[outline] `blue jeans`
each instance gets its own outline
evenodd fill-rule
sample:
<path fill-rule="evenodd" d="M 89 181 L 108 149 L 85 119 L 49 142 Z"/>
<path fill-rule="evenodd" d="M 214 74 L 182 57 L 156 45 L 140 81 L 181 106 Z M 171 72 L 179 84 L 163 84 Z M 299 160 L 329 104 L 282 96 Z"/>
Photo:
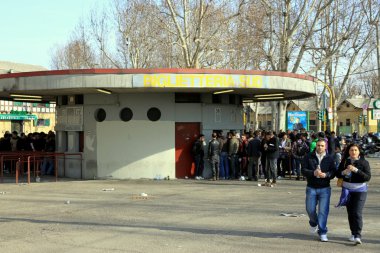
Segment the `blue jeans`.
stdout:
<path fill-rule="evenodd" d="M 266 161 L 265 169 L 266 167 L 265 173 L 265 177 L 267 182 L 270 180 L 272 180 L 272 182 L 275 182 L 277 178 L 277 158 L 268 158 L 267 156 Z"/>
<path fill-rule="evenodd" d="M 225 178 L 225 179 L 229 178 L 229 166 L 228 153 L 226 152 L 221 152 L 220 158 L 220 162 L 219 166 L 220 168 L 220 178 Z"/>
<path fill-rule="evenodd" d="M 295 163 L 295 167 L 296 175 L 299 176 L 300 176 L 301 172 L 302 163 L 303 159 L 294 158 L 296 159 L 294 159 Z"/>
<path fill-rule="evenodd" d="M 54 161 L 52 157 L 45 157 L 43 160 L 41 167 L 41 175 L 45 175 L 45 174 L 49 175 L 53 175 L 54 169 Z"/>
<path fill-rule="evenodd" d="M 330 200 L 331 192 L 331 187 L 320 188 L 316 188 L 306 187 L 306 210 L 308 214 L 309 218 L 309 222 L 310 226 L 314 227 L 318 225 L 318 235 L 326 235 L 328 231 L 327 226 L 327 222 L 329 211 Z M 317 204 L 318 206 L 318 214 L 317 211 Z"/>

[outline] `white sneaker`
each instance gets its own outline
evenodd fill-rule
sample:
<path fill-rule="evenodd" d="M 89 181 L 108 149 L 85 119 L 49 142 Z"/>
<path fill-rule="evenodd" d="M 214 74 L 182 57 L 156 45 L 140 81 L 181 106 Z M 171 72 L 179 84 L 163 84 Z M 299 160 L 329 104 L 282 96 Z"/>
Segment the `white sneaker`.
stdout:
<path fill-rule="evenodd" d="M 354 241 L 356 245 L 361 244 L 362 244 L 361 238 L 356 237 L 354 240 Z"/>
<path fill-rule="evenodd" d="M 351 236 L 348 240 L 351 242 L 355 242 L 355 237 L 356 236 L 352 235 Z"/>
<path fill-rule="evenodd" d="M 195 178 L 196 180 L 200 180 L 200 177 L 196 176 Z"/>
<path fill-rule="evenodd" d="M 310 233 L 313 234 L 317 233 L 318 231 L 318 226 L 312 227 L 311 225 L 310 227 Z"/>
<path fill-rule="evenodd" d="M 323 242 L 327 242 L 328 240 L 327 236 L 325 233 L 324 235 L 320 235 L 320 241 Z"/>

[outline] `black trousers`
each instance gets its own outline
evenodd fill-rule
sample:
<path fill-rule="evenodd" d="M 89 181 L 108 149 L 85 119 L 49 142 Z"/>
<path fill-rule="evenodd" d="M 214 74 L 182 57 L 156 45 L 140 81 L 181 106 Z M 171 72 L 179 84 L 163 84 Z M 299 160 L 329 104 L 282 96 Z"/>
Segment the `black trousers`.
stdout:
<path fill-rule="evenodd" d="M 350 198 L 348 202 L 346 208 L 347 206 L 348 219 L 351 232 L 355 237 L 361 238 L 361 233 L 363 225 L 362 212 L 367 196 L 367 192 L 353 192 L 351 193 L 350 194 Z"/>

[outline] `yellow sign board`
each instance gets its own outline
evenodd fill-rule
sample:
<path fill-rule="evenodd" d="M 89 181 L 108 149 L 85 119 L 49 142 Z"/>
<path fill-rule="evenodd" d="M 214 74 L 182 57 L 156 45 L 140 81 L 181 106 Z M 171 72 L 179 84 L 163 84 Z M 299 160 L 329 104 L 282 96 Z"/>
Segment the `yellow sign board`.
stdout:
<path fill-rule="evenodd" d="M 133 87 L 143 87 L 166 88 L 178 88 L 182 87 L 185 88 L 266 88 L 268 85 L 267 77 L 259 75 L 237 75 L 215 74 L 145 74 L 143 75 L 135 75 L 133 78 Z"/>

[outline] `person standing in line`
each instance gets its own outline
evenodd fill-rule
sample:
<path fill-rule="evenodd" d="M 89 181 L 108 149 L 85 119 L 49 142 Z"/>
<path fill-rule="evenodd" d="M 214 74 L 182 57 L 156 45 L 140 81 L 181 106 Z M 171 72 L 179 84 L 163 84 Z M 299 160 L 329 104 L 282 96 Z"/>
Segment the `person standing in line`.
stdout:
<path fill-rule="evenodd" d="M 19 151 L 23 151 L 30 150 L 30 143 L 29 143 L 25 134 L 26 133 L 21 133 L 19 138 L 17 142 L 17 150 Z"/>
<path fill-rule="evenodd" d="M 217 139 L 217 134 L 215 133 L 212 134 L 212 139 L 209 143 L 208 152 L 208 157 L 210 161 L 212 170 L 212 180 L 219 180 L 219 168 L 220 144 Z"/>
<path fill-rule="evenodd" d="M 320 138 L 318 138 L 316 133 L 313 133 L 311 136 L 311 140 L 312 140 L 310 144 L 310 153 L 314 152 L 315 148 L 316 148 L 316 144 L 319 139 Z"/>
<path fill-rule="evenodd" d="M 306 138 L 304 134 L 298 134 L 297 137 L 298 138 L 296 142 L 293 143 L 292 150 L 292 156 L 294 157 L 296 174 L 297 175 L 296 180 L 300 180 L 302 163 L 305 157 L 309 151 L 309 148 L 307 144 L 306 143 Z"/>
<path fill-rule="evenodd" d="M 204 160 L 204 154 L 205 138 L 203 134 L 200 134 L 199 138 L 197 139 L 193 145 L 193 149 L 192 150 L 194 158 L 195 166 L 195 179 L 200 180 L 198 179 L 203 179 L 202 174 L 203 176 Z"/>
<path fill-rule="evenodd" d="M 236 137 L 236 133 L 237 132 L 233 131 L 231 133 L 231 138 L 229 144 L 228 153 L 230 161 L 230 179 L 235 179 L 237 178 L 239 161 L 238 160 L 238 155 L 239 141 Z"/>
<path fill-rule="evenodd" d="M 293 147 L 294 144 L 297 140 L 298 130 L 293 130 L 293 132 L 292 130 L 288 136 L 291 141 Z M 295 158 L 292 153 L 291 156 L 291 175 L 295 175 L 296 174 L 295 171 L 296 166 L 295 163 Z"/>
<path fill-rule="evenodd" d="M 272 187 L 276 184 L 277 174 L 277 159 L 279 155 L 279 142 L 277 136 L 273 135 L 273 131 L 268 131 L 265 136 L 266 142 L 263 146 L 266 154 L 266 163 L 265 167 L 266 169 L 265 178 L 265 182 L 266 186 L 268 186 Z"/>
<path fill-rule="evenodd" d="M 260 147 L 261 143 L 260 136 L 260 132 L 256 130 L 254 133 L 250 133 L 250 137 L 247 148 L 247 154 L 249 163 L 248 164 L 248 180 L 251 180 L 258 181 L 259 175 L 259 166 L 261 154 Z"/>
<path fill-rule="evenodd" d="M 222 129 L 219 133 L 218 131 L 218 137 L 217 139 L 219 143 L 220 147 L 219 146 L 220 151 L 219 162 L 219 179 L 225 179 L 225 166 L 228 166 L 228 154 L 227 152 L 223 152 L 223 146 L 224 146 L 226 142 L 226 138 L 223 136 L 223 132 Z"/>
<path fill-rule="evenodd" d="M 240 171 L 239 176 L 242 177 L 248 176 L 247 174 L 248 174 L 247 170 L 248 164 L 247 150 L 248 142 L 247 134 L 245 133 L 241 135 L 241 141 L 240 141 L 238 153 L 240 162 Z"/>
<path fill-rule="evenodd" d="M 326 138 L 328 139 L 328 146 L 327 150 L 328 154 L 332 154 L 332 156 L 335 152 L 335 140 L 334 138 L 329 131 L 325 131 Z"/>
<path fill-rule="evenodd" d="M 305 156 L 302 166 L 302 173 L 307 178 L 306 197 L 305 204 L 309 219 L 310 231 L 312 233 L 318 232 L 321 242 L 328 242 L 327 234 L 328 230 L 327 223 L 329 212 L 329 208 L 331 193 L 330 180 L 335 177 L 335 163 L 333 157 L 326 153 L 326 145 L 325 140 L 321 139 L 317 143 L 315 151 Z M 317 204 L 318 206 L 318 214 L 317 211 Z"/>
<path fill-rule="evenodd" d="M 13 131 L 10 139 L 11 149 L 11 151 L 17 151 L 17 145 L 19 138 L 18 133 L 17 131 Z"/>
<path fill-rule="evenodd" d="M 289 171 L 291 174 L 289 166 L 290 160 L 291 144 L 291 140 L 290 140 L 285 132 L 281 132 L 279 135 L 280 140 L 279 141 L 279 157 L 277 163 L 277 174 L 279 179 L 284 178 L 286 173 L 284 172 Z"/>
<path fill-rule="evenodd" d="M 368 186 L 367 183 L 371 177 L 371 170 L 368 162 L 360 152 L 359 146 L 354 143 L 347 147 L 346 151 L 337 171 L 336 176 L 339 178 L 343 178 L 342 193 L 340 200 L 337 206 L 346 206 L 347 210 L 349 224 L 351 232 L 351 237 L 348 239 L 356 244 L 362 244 L 361 237 L 361 233 L 363 225 L 362 211 L 367 197 Z"/>
<path fill-rule="evenodd" d="M 341 149 L 340 140 L 336 134 L 335 131 L 331 131 L 331 136 L 333 143 L 334 141 L 335 148 L 338 147 L 339 147 L 340 151 Z"/>
<path fill-rule="evenodd" d="M 54 170 L 54 157 L 48 154 L 45 156 L 41 165 L 41 175 L 55 175 Z M 55 152 L 56 147 L 55 138 L 55 134 L 51 131 L 49 131 L 46 142 L 45 147 L 43 151 L 48 152 Z"/>
<path fill-rule="evenodd" d="M 261 156 L 260 161 L 261 168 L 260 173 L 260 178 L 264 178 L 265 180 L 266 170 L 266 151 L 264 147 L 267 142 L 266 137 L 265 139 L 266 131 L 262 131 L 260 137 L 261 142 L 260 145 Z"/>

